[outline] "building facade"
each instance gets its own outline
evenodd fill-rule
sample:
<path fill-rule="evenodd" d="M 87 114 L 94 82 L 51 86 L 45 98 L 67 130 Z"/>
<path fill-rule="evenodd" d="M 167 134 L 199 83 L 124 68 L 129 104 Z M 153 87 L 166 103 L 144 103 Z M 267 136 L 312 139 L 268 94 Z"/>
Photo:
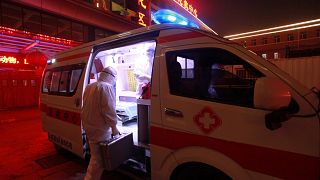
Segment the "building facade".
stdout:
<path fill-rule="evenodd" d="M 227 38 L 241 44 L 259 55 L 267 59 L 294 58 L 298 57 L 315 56 L 320 56 L 320 19 L 313 20 L 286 25 L 265 29 L 249 32 L 242 33 L 238 34 L 225 36 Z"/>
<path fill-rule="evenodd" d="M 151 17 L 151 13 L 164 8 L 176 11 L 189 19 L 197 17 L 197 8 L 185 0 L 86 0 L 0 0 L 0 105 L 0 109 L 7 108 L 23 107 L 38 104 L 40 80 L 48 59 L 56 53 L 84 43 L 92 41 L 118 33 L 153 24 Z"/>
<path fill-rule="evenodd" d="M 0 100 L 0 109 L 21 107 L 38 105 L 40 80 L 48 58 L 57 52 L 65 50 L 83 43 L 92 41 L 118 33 L 141 27 L 139 23 L 138 0 L 65 0 L 61 1 L 51 0 L 0 0 Z"/>

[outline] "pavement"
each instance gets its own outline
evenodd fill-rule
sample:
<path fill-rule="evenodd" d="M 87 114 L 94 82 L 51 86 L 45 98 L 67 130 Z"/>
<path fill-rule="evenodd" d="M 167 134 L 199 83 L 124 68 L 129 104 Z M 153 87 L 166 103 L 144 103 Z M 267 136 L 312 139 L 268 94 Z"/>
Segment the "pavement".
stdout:
<path fill-rule="evenodd" d="M 41 123 L 40 112 L 37 107 L 30 107 L 28 108 L 12 109 L 8 110 L 0 109 L 0 180 L 79 180 L 83 180 L 88 164 L 88 162 L 81 158 L 70 153 L 57 153 L 52 143 L 48 139 L 47 133 L 42 128 Z M 116 171 L 105 171 L 100 179 L 117 180 L 137 180 L 146 179 L 146 178 L 135 173 L 126 171 L 122 168 L 118 168 Z"/>
<path fill-rule="evenodd" d="M 71 155 L 66 155 L 58 154 L 54 148 L 52 143 L 47 139 L 47 133 L 43 131 L 41 125 L 40 112 L 36 107 L 27 108 L 10 110 L 0 110 L 0 180 L 7 180 L 16 179 L 21 180 L 35 180 L 39 179 L 44 180 L 67 179 L 74 180 L 83 179 L 86 171 L 87 163 L 83 160 L 70 154 Z"/>

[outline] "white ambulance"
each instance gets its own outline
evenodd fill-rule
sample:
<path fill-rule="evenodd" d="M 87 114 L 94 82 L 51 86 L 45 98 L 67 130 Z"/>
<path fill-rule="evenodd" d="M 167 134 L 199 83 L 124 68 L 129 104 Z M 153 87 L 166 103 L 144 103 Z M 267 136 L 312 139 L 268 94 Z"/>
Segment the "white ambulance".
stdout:
<path fill-rule="evenodd" d="M 215 178 L 230 179 L 319 179 L 319 91 L 307 89 L 271 63 L 233 42 L 222 38 L 211 32 L 189 27 L 174 25 L 155 25 L 116 35 L 80 46 L 58 54 L 50 60 L 44 73 L 41 92 L 41 106 L 43 129 L 48 132 L 49 139 L 58 147 L 66 149 L 81 157 L 85 157 L 88 148 L 80 117 L 83 93 L 87 85 L 96 81 L 100 71 L 107 66 L 113 66 L 118 72 L 118 78 L 116 83 L 117 111 L 119 118 L 118 126 L 121 132 L 129 132 L 133 134 L 133 145 L 143 151 L 145 170 L 151 170 L 151 179 L 210 179 Z M 120 151 L 110 156 L 118 156 Z"/>

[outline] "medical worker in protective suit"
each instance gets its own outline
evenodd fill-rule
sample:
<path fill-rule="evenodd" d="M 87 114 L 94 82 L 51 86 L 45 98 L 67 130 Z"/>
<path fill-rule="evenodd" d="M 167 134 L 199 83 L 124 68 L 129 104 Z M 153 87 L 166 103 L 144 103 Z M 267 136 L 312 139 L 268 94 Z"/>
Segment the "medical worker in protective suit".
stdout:
<path fill-rule="evenodd" d="M 88 85 L 85 90 L 84 94 L 84 98 L 82 111 L 81 115 L 83 126 L 85 130 L 89 142 L 91 157 L 87 170 L 85 180 L 99 180 L 103 172 L 103 160 L 102 160 L 99 146 L 99 142 L 109 140 L 113 134 L 118 136 L 119 132 L 116 126 L 117 122 L 116 107 L 116 103 L 115 90 L 114 86 L 116 82 L 117 72 L 111 67 L 106 67 L 101 71 L 97 82 Z"/>
<path fill-rule="evenodd" d="M 137 59 L 135 63 L 134 69 L 134 73 L 137 83 L 136 88 L 136 92 L 138 96 L 141 96 L 143 91 L 142 88 L 142 86 L 148 84 L 151 80 L 152 67 L 153 63 L 154 49 L 152 48 L 148 48 L 145 55 L 144 53 L 142 57 L 141 55 L 141 59 Z"/>

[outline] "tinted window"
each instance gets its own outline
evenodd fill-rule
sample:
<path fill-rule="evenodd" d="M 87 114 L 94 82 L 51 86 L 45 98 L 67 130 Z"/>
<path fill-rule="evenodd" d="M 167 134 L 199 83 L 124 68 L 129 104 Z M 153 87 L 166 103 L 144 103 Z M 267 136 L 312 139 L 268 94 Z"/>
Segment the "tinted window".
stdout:
<path fill-rule="evenodd" d="M 57 72 L 53 72 L 52 77 L 52 79 L 50 88 L 50 92 L 58 92 L 60 79 L 61 73 L 60 71 L 55 71 Z"/>
<path fill-rule="evenodd" d="M 67 92 L 67 87 L 69 75 L 69 71 L 63 71 L 61 76 L 59 88 L 59 92 Z"/>
<path fill-rule="evenodd" d="M 36 10 L 23 9 L 24 19 L 24 30 L 27 31 L 37 33 L 41 33 L 41 16 L 40 12 L 34 11 Z"/>
<path fill-rule="evenodd" d="M 23 30 L 22 15 L 22 11 L 21 7 L 5 3 L 2 3 L 2 25 L 6 27 Z"/>
<path fill-rule="evenodd" d="M 181 79 L 182 78 L 194 78 L 194 61 L 193 59 L 189 59 L 186 57 L 179 57 L 178 55 L 177 60 L 180 64 L 182 71 Z"/>
<path fill-rule="evenodd" d="M 56 68 L 46 72 L 44 76 L 43 81 L 42 92 L 52 94 L 64 96 L 72 96 L 75 92 L 81 76 L 84 65 L 82 64 L 79 64 L 75 65 Z"/>
<path fill-rule="evenodd" d="M 47 71 L 44 76 L 44 80 L 42 90 L 42 92 L 48 92 L 51 86 L 52 77 L 52 73 L 51 71 Z"/>
<path fill-rule="evenodd" d="M 70 92 L 74 92 L 74 91 L 76 88 L 81 75 L 82 69 L 75 69 L 77 70 L 72 70 L 70 81 Z"/>
<path fill-rule="evenodd" d="M 42 17 L 41 31 L 42 33 L 43 34 L 51 36 L 56 36 L 57 34 L 57 20 L 54 16 L 46 15 L 43 14 Z"/>
<path fill-rule="evenodd" d="M 253 107 L 253 96 L 254 86 L 256 79 L 263 76 L 263 75 L 236 55 L 222 49 L 208 48 L 204 49 L 194 49 L 182 51 L 171 52 L 166 54 L 170 93 L 174 95 L 182 96 L 199 99 L 210 101 L 232 104 L 249 107 Z M 184 60 L 192 60 L 187 69 L 192 70 L 191 75 L 184 76 L 183 66 L 181 62 L 181 57 L 185 57 Z"/>
<path fill-rule="evenodd" d="M 67 20 L 63 19 L 58 19 L 58 37 L 64 38 L 67 39 L 71 39 L 71 22 Z"/>

